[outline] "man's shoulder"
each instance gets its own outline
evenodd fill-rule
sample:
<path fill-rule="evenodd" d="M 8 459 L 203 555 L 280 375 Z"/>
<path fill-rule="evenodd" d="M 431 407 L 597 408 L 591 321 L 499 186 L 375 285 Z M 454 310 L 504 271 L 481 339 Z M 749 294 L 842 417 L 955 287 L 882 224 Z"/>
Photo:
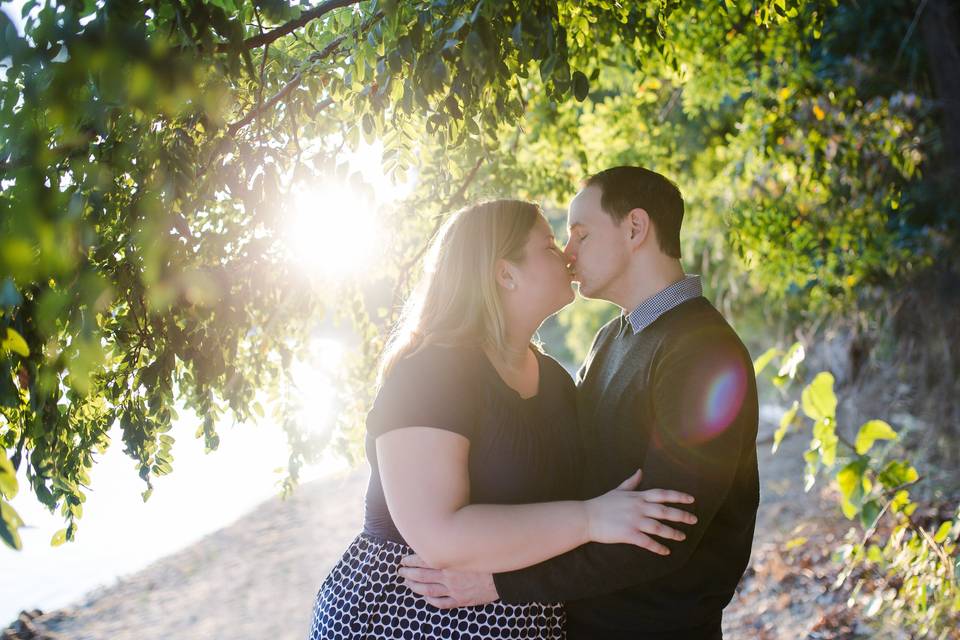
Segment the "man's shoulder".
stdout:
<path fill-rule="evenodd" d="M 699 297 L 686 302 L 675 309 L 677 313 L 659 327 L 660 340 L 668 350 L 699 350 L 720 347 L 735 347 L 747 351 L 743 342 L 732 326 L 719 310 L 707 298 Z"/>

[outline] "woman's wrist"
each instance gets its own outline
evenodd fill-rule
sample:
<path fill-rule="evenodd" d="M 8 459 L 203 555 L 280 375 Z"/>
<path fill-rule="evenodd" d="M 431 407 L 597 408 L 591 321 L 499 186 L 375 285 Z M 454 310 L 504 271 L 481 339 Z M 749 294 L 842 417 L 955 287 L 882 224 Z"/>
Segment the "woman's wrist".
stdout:
<path fill-rule="evenodd" d="M 581 509 L 582 530 L 580 544 L 596 541 L 596 531 L 594 530 L 597 516 L 596 511 L 597 505 L 596 498 L 580 501 Z"/>

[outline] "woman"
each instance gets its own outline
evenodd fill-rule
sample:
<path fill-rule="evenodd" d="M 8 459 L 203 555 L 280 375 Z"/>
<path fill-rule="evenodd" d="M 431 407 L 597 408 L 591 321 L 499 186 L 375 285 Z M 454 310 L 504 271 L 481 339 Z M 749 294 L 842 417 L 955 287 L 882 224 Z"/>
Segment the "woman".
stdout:
<path fill-rule="evenodd" d="M 396 573 L 402 557 L 415 552 L 433 567 L 498 573 L 532 565 L 588 542 L 639 544 L 662 554 L 669 551 L 646 534 L 682 541 L 683 534 L 652 518 L 665 508 L 664 520 L 693 523 L 693 515 L 658 503 L 693 501 L 687 494 L 658 490 L 635 492 L 637 473 L 616 490 L 591 500 L 577 501 L 580 473 L 574 383 L 561 366 L 530 343 L 542 321 L 572 301 L 571 277 L 548 223 L 534 203 L 499 199 L 468 207 L 451 216 L 432 243 L 422 282 L 408 303 L 383 359 L 378 393 L 367 419 L 366 449 L 372 472 L 367 493 L 365 527 L 322 584 L 315 603 L 311 640 L 338 638 L 486 638 L 495 637 L 564 638 L 562 605 L 555 603 L 493 604 L 440 611 L 409 590 Z"/>

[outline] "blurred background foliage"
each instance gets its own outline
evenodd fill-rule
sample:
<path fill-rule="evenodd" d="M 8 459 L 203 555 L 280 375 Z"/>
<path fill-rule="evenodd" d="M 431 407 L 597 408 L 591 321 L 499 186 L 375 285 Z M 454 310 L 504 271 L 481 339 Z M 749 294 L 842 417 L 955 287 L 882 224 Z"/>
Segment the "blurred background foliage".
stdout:
<path fill-rule="evenodd" d="M 120 445 L 138 464 L 147 499 L 153 477 L 172 471 L 170 428 L 180 405 L 203 417 L 196 436 L 214 451 L 222 418 L 245 422 L 269 412 L 286 431 L 292 448 L 285 493 L 328 441 L 308 435 L 289 410 L 289 366 L 322 321 L 347 326 L 355 341 L 341 381 L 343 407 L 332 442 L 346 454 L 356 457 L 380 348 L 398 306 L 415 281 L 424 244 L 448 212 L 469 201 L 497 194 L 540 201 L 563 239 L 564 209 L 582 177 L 613 164 L 641 164 L 675 179 L 686 198 L 683 257 L 686 270 L 704 275 L 707 292 L 756 352 L 796 339 L 811 347 L 828 335 L 845 335 L 843 385 L 909 385 L 908 410 L 929 417 L 934 454 L 947 457 L 958 434 L 960 383 L 957 244 L 960 206 L 953 196 L 960 171 L 960 18 L 948 0 L 757 0 L 622 2 L 611 0 L 328 0 L 32 1 L 4 4 L 0 19 L 0 486 L 0 536 L 17 548 L 19 518 L 6 501 L 18 490 L 15 471 L 25 464 L 31 492 L 67 520 L 55 543 L 74 538 L 95 454 Z M 366 273 L 331 281 L 291 258 L 288 224 L 291 198 L 303 186 L 335 182 L 369 193 L 374 185 L 345 161 L 346 154 L 372 144 L 382 151 L 382 171 L 408 191 L 382 207 L 377 224 L 388 240 Z M 582 300 L 546 323 L 541 333 L 551 351 L 575 368 L 600 325 L 618 310 Z M 319 253 L 340 240 L 320 226 L 314 240 Z M 106 434 L 112 424 L 122 425 L 123 443 L 111 443 Z"/>

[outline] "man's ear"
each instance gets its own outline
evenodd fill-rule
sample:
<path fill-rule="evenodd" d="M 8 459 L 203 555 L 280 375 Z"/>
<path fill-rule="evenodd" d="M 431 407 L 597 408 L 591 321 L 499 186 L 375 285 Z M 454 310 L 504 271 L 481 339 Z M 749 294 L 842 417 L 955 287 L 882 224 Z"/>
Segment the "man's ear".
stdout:
<path fill-rule="evenodd" d="M 502 258 L 497 260 L 495 276 L 498 285 L 505 290 L 512 291 L 517 288 L 516 274 L 513 265 L 508 261 Z"/>
<path fill-rule="evenodd" d="M 639 247 L 646 241 L 651 229 L 651 222 L 648 212 L 642 208 L 634 208 L 626 215 L 625 222 L 627 226 L 626 230 L 632 247 Z"/>

